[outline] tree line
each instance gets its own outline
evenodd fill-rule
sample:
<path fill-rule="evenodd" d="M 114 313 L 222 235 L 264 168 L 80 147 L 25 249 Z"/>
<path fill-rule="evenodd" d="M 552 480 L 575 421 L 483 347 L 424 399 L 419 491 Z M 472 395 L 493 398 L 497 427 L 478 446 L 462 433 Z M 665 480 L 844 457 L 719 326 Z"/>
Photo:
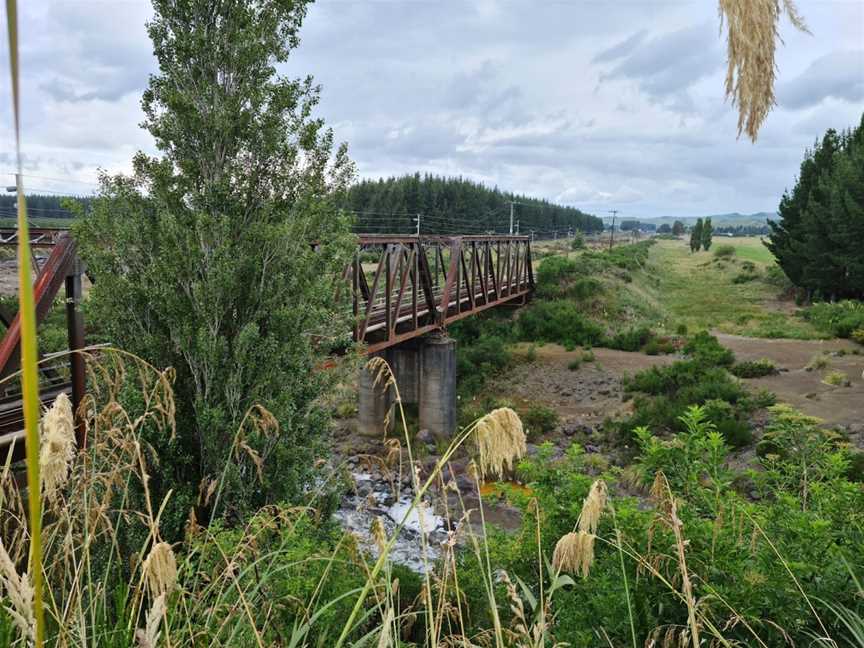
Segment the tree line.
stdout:
<path fill-rule="evenodd" d="M 28 215 L 35 218 L 41 217 L 60 218 L 72 218 L 76 215 L 68 208 L 70 200 L 87 204 L 90 199 L 81 197 L 45 194 L 27 194 L 26 199 Z M 14 216 L 16 212 L 16 194 L 0 194 L 0 216 Z"/>
<path fill-rule="evenodd" d="M 835 299 L 864 297 L 864 255 L 861 251 L 861 243 L 864 238 L 864 115 L 856 128 L 841 132 L 831 129 L 806 152 L 794 187 L 783 194 L 778 210 L 779 220 L 769 222 L 770 232 L 767 244 L 790 281 L 807 292 L 809 298 Z"/>
<path fill-rule="evenodd" d="M 602 219 L 575 208 L 553 204 L 548 201 L 505 192 L 460 177 L 452 178 L 417 173 L 413 175 L 374 180 L 364 180 L 353 185 L 347 193 L 346 207 L 354 213 L 357 231 L 376 232 L 414 232 L 416 227 L 416 218 L 419 213 L 421 233 L 477 233 L 490 232 L 505 233 L 509 231 L 510 201 L 514 202 L 514 221 L 518 222 L 519 232 L 526 234 L 530 231 L 540 234 L 558 233 L 562 236 L 570 230 L 590 233 L 603 231 Z"/>

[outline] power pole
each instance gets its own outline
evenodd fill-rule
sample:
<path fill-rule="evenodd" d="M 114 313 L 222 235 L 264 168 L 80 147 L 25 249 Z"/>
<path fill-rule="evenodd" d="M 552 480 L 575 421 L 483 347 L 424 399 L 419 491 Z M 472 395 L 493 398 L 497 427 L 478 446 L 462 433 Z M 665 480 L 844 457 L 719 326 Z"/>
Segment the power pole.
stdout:
<path fill-rule="evenodd" d="M 416 224 L 416 235 L 419 239 L 420 234 L 421 220 L 421 214 L 418 213 L 415 218 Z"/>
<path fill-rule="evenodd" d="M 614 244 L 614 230 L 616 217 L 619 210 L 614 209 L 609 211 L 613 216 L 612 224 L 611 225 L 610 240 L 609 249 L 611 250 Z"/>
<path fill-rule="evenodd" d="M 509 232 L 511 236 L 514 234 L 514 205 L 522 205 L 526 204 L 518 201 L 509 200 L 510 208 L 510 221 Z M 517 234 L 518 232 L 518 224 L 517 226 Z"/>
<path fill-rule="evenodd" d="M 516 222 L 516 235 L 519 235 L 520 231 L 520 222 L 518 219 Z M 511 234 L 513 233 L 512 226 L 511 228 Z"/>

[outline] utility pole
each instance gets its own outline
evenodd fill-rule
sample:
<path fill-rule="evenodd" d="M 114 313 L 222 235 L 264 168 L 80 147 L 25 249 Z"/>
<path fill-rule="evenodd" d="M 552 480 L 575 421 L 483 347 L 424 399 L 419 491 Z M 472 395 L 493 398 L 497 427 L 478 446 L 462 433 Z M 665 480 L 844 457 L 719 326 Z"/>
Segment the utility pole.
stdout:
<path fill-rule="evenodd" d="M 420 234 L 421 220 L 421 214 L 418 213 L 415 218 L 416 224 L 416 235 L 419 239 Z"/>
<path fill-rule="evenodd" d="M 614 209 L 609 211 L 613 216 L 612 224 L 611 225 L 610 240 L 609 249 L 611 250 L 614 244 L 614 233 L 615 221 L 617 214 L 620 210 Z"/>
<path fill-rule="evenodd" d="M 526 204 L 518 201 L 509 200 L 510 208 L 510 223 L 509 232 L 511 236 L 514 234 L 514 205 L 522 205 Z M 518 223 L 517 225 L 517 234 L 518 232 Z"/>
<path fill-rule="evenodd" d="M 520 231 L 520 222 L 518 219 L 516 222 L 516 235 L 519 235 Z M 513 233 L 512 226 L 511 228 L 511 234 Z"/>

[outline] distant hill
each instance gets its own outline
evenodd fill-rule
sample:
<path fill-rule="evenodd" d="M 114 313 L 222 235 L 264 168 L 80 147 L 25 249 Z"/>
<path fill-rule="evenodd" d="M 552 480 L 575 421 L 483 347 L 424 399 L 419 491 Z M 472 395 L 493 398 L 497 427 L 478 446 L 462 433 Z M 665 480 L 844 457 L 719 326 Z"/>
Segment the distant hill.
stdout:
<path fill-rule="evenodd" d="M 769 219 L 778 219 L 777 212 L 758 212 L 749 214 L 734 213 L 715 214 L 687 217 L 675 217 L 671 216 L 651 217 L 639 217 L 639 221 L 654 223 L 658 226 L 665 224 L 671 225 L 677 220 L 679 220 L 688 226 L 695 224 L 698 218 L 703 218 L 711 217 L 714 227 L 762 226 L 766 224 Z M 604 223 L 608 224 L 611 221 L 611 217 L 604 217 Z"/>

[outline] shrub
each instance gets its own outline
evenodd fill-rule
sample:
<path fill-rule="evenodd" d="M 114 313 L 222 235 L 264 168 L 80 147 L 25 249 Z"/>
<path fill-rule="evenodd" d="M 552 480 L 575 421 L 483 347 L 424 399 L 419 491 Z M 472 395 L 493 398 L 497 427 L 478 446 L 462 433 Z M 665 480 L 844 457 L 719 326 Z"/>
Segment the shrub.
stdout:
<path fill-rule="evenodd" d="M 848 338 L 858 329 L 864 328 L 864 302 L 849 300 L 845 300 L 840 302 L 830 303 L 826 302 L 815 304 L 805 311 L 804 315 L 806 319 L 813 323 L 820 331 L 837 337 Z"/>
<path fill-rule="evenodd" d="M 680 323 L 676 328 L 676 333 L 681 336 L 686 336 L 688 332 L 688 328 L 686 324 L 684 323 Z"/>
<path fill-rule="evenodd" d="M 540 404 L 533 404 L 524 413 L 522 417 L 523 423 L 529 438 L 535 438 L 539 435 L 546 434 L 554 431 L 559 421 L 559 416 L 555 410 L 547 406 Z"/>
<path fill-rule="evenodd" d="M 770 359 L 760 359 L 753 361 L 747 361 L 738 363 L 732 366 L 730 370 L 734 375 L 740 378 L 756 378 L 771 375 L 778 373 L 776 366 Z"/>
<path fill-rule="evenodd" d="M 706 366 L 731 366 L 734 362 L 734 355 L 731 350 L 727 349 L 721 345 L 716 338 L 705 331 L 701 331 L 692 337 L 683 348 L 683 352 L 697 362 Z"/>
<path fill-rule="evenodd" d="M 648 327 L 644 327 L 632 328 L 617 334 L 605 341 L 605 346 L 614 349 L 633 352 L 641 350 L 652 338 L 654 334 Z"/>
<path fill-rule="evenodd" d="M 860 344 L 864 345 L 864 327 L 858 328 L 852 332 L 851 336 L 850 336 L 852 340 Z"/>
<path fill-rule="evenodd" d="M 595 355 L 593 351 L 589 349 L 584 351 L 582 355 L 582 361 L 586 363 L 591 363 L 595 361 Z"/>
<path fill-rule="evenodd" d="M 568 363 L 568 370 L 572 371 L 576 371 L 580 369 L 581 365 L 581 360 L 577 359 L 574 359 Z"/>
<path fill-rule="evenodd" d="M 571 249 L 575 251 L 580 250 L 585 248 L 585 242 L 584 235 L 580 232 L 575 232 L 570 244 Z"/>
<path fill-rule="evenodd" d="M 593 277 L 583 277 L 578 280 L 567 289 L 566 295 L 576 300 L 585 301 L 603 292 L 603 285 L 601 281 Z"/>
<path fill-rule="evenodd" d="M 713 254 L 715 258 L 719 259 L 728 258 L 734 257 L 736 254 L 736 250 L 734 246 L 726 244 L 722 245 L 718 245 L 715 249 Z"/>
<path fill-rule="evenodd" d="M 576 304 L 568 301 L 555 300 L 545 302 L 541 301 L 522 311 L 517 321 L 518 337 L 526 341 L 569 343 L 576 345 L 598 344 L 604 337 L 603 329 L 598 325 L 585 318 Z"/>

